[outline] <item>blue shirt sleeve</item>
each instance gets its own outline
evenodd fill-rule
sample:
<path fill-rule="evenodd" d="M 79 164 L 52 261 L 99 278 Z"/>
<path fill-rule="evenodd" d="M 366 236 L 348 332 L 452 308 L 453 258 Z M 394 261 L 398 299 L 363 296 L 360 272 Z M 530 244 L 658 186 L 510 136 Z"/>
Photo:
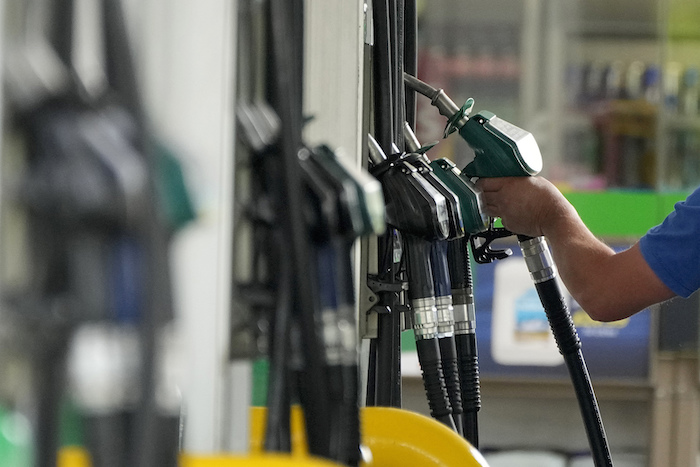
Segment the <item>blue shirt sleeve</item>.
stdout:
<path fill-rule="evenodd" d="M 698 188 L 683 201 L 676 203 L 674 211 L 659 225 L 650 229 L 640 240 L 640 250 L 647 263 L 663 283 L 679 296 L 687 297 L 700 288 L 700 188 Z"/>

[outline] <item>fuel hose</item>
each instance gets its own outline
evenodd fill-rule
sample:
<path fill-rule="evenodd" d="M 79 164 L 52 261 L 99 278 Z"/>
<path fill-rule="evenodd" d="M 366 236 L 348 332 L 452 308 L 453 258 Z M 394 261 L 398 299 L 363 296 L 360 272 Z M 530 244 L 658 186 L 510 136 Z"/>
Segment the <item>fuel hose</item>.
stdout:
<path fill-rule="evenodd" d="M 368 404 L 401 407 L 400 352 L 400 335 L 401 325 L 397 294 L 391 291 L 378 293 L 379 306 L 386 311 L 379 314 L 377 337 L 371 341 L 371 357 L 368 382 Z M 390 0 L 378 0 L 372 2 L 372 15 L 374 36 L 372 85 L 373 89 L 374 135 L 379 146 L 385 153 L 389 152 L 395 140 L 394 109 L 394 74 L 392 58 L 392 29 L 390 25 Z M 378 281 L 388 284 L 397 284 L 399 265 L 395 259 L 395 243 L 399 233 L 393 228 L 389 228 L 378 240 Z"/>
<path fill-rule="evenodd" d="M 478 412 L 481 407 L 479 371 L 476 331 L 475 306 L 467 236 L 448 242 L 448 263 L 451 282 L 455 323 L 455 336 L 462 401 L 463 413 L 463 435 L 474 446 L 478 448 L 479 444 L 478 431 Z"/>
<path fill-rule="evenodd" d="M 557 270 L 544 237 L 530 237 L 518 235 L 518 241 L 534 284 L 543 306 L 559 350 L 565 360 L 575 391 L 584 423 L 595 467 L 612 467 L 612 461 L 600 413 L 587 368 L 582 353 L 580 340 L 557 281 Z"/>
<path fill-rule="evenodd" d="M 280 118 L 281 126 L 279 145 L 282 173 L 281 182 L 284 186 L 285 204 L 281 218 L 282 224 L 289 236 L 289 255 L 294 278 L 292 293 L 293 314 L 298 323 L 303 344 L 303 373 L 299 386 L 299 394 L 306 420 L 306 431 L 310 453 L 328 458 L 328 437 L 327 422 L 329 412 L 327 394 L 318 381 L 324 381 L 322 351 L 316 325 L 316 315 L 315 288 L 309 271 L 313 271 L 306 222 L 298 213 L 303 212 L 302 183 L 298 152 L 301 146 L 302 114 L 298 97 L 301 90 L 301 76 L 294 76 L 300 63 L 295 55 L 304 49 L 299 44 L 291 44 L 289 38 L 298 35 L 299 29 L 289 22 L 298 17 L 291 12 L 295 8 L 303 8 L 303 4 L 286 0 L 270 1 L 270 16 L 273 68 L 273 96 L 270 100 Z"/>
<path fill-rule="evenodd" d="M 430 257 L 430 242 L 412 235 L 405 235 L 405 239 L 409 282 L 409 289 L 408 294 L 412 309 L 412 318 L 418 356 L 425 390 L 427 395 L 431 416 L 456 431 L 456 427 L 452 415 L 452 411 L 443 373 L 440 349 L 438 338 L 437 311 L 435 303 L 435 295 L 430 262 L 426 260 Z"/>
<path fill-rule="evenodd" d="M 447 256 L 448 250 L 448 240 L 440 240 L 432 242 L 430 260 L 435 291 L 437 315 L 438 339 L 440 351 L 442 368 L 447 392 L 451 407 L 452 417 L 458 432 L 463 435 L 463 413 L 461 389 L 458 366 L 458 357 L 455 336 L 455 326 L 453 302 Z"/>

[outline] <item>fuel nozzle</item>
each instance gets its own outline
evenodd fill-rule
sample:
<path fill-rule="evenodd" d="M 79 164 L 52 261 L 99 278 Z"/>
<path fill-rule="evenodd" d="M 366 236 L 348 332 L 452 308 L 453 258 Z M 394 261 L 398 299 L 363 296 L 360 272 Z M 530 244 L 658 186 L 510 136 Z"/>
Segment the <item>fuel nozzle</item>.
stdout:
<path fill-rule="evenodd" d="M 542 170 L 543 164 L 541 153 L 534 137 L 531 133 L 508 122 L 487 111 L 481 111 L 468 120 L 464 126 L 460 128 L 459 133 L 475 152 L 475 159 L 464 168 L 463 172 L 470 177 L 488 177 L 531 176 L 536 175 Z"/>
<path fill-rule="evenodd" d="M 468 177 L 532 176 L 540 172 L 542 168 L 542 157 L 538 146 L 532 134 L 498 117 L 491 112 L 482 111 L 471 117 L 467 116 L 475 103 L 471 97 L 460 109 L 441 89 L 437 89 L 408 74 L 404 74 L 405 83 L 413 89 L 431 99 L 431 102 L 448 121 L 444 136 L 446 137 L 456 130 L 475 152 L 475 159 L 461 171 Z"/>
<path fill-rule="evenodd" d="M 405 154 L 397 153 L 387 157 L 375 139 L 369 134 L 369 154 L 374 166 L 370 171 L 382 184 L 386 205 L 386 222 L 404 233 L 430 240 L 448 238 L 450 231 L 450 218 L 448 202 L 442 194 L 421 175 L 416 167 L 405 158 Z"/>

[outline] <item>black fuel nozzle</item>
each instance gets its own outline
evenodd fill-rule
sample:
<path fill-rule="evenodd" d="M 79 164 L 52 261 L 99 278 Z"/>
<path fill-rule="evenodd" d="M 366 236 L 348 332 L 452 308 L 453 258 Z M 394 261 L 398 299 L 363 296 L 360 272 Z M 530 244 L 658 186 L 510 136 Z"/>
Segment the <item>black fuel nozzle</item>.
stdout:
<path fill-rule="evenodd" d="M 374 163 L 371 172 L 382 184 L 386 206 L 386 217 L 387 223 L 404 233 L 431 240 L 436 239 L 447 239 L 450 233 L 450 213 L 448 203 L 444 196 L 422 176 L 417 168 L 407 160 L 405 153 L 395 153 L 387 157 L 375 139 L 369 134 L 370 159 Z"/>
<path fill-rule="evenodd" d="M 449 230 L 448 239 L 460 238 L 464 236 L 465 232 L 463 212 L 460 199 L 452 190 L 434 171 L 430 161 L 424 153 L 435 145 L 433 144 L 422 147 L 407 122 L 404 122 L 403 132 L 405 141 L 410 152 L 404 155 L 405 160 L 412 164 L 426 180 L 441 194 L 445 197 L 448 209 L 449 221 Z"/>

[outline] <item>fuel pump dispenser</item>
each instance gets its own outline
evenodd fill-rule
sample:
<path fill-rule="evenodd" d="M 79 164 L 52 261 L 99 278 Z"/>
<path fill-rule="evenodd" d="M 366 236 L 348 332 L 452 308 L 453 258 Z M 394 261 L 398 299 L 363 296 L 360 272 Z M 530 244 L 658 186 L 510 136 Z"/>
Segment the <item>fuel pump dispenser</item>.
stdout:
<path fill-rule="evenodd" d="M 405 82 L 409 87 L 431 99 L 432 104 L 448 119 L 444 137 L 457 131 L 475 152 L 475 159 L 467 165 L 462 172 L 466 177 L 489 177 L 534 176 L 541 171 L 543 163 L 539 148 L 532 134 L 498 117 L 490 112 L 480 112 L 469 118 L 468 113 L 473 105 L 471 99 L 460 108 L 440 89 L 436 89 L 412 76 L 404 73 Z M 597 403 L 581 348 L 581 343 L 558 284 L 556 267 L 544 237 L 530 237 L 518 235 L 518 241 L 532 279 L 543 306 L 559 349 L 565 360 L 577 397 L 593 458 L 596 466 L 613 466 Z M 475 237 L 480 239 L 480 253 L 476 258 L 478 262 L 489 262 L 506 256 L 509 252 L 490 250 L 490 243 L 497 238 L 513 234 L 504 229 L 495 230 L 491 221 L 488 229 Z"/>

